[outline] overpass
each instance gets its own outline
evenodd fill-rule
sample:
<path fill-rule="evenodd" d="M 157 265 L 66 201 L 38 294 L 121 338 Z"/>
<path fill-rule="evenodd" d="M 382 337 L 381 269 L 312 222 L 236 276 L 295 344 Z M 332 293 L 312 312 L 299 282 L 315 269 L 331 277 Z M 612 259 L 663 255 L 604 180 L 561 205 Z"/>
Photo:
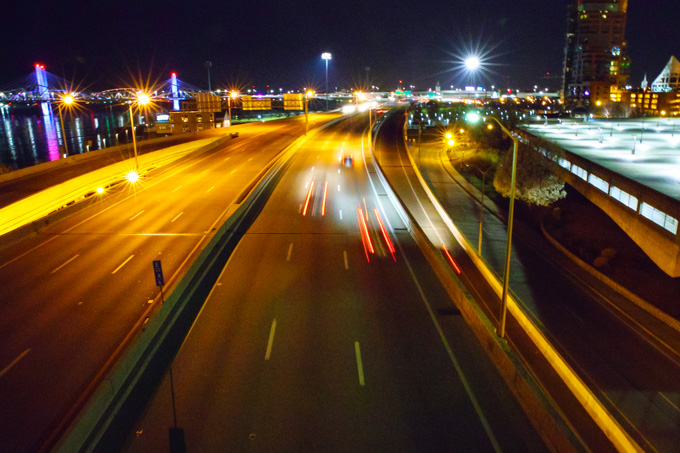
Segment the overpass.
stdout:
<path fill-rule="evenodd" d="M 651 118 L 630 120 L 593 120 L 585 122 L 578 120 L 561 120 L 525 125 L 520 133 L 521 140 L 554 162 L 557 174 L 599 207 L 615 221 L 665 273 L 673 277 L 680 277 L 680 238 L 678 227 L 680 216 L 680 118 Z"/>

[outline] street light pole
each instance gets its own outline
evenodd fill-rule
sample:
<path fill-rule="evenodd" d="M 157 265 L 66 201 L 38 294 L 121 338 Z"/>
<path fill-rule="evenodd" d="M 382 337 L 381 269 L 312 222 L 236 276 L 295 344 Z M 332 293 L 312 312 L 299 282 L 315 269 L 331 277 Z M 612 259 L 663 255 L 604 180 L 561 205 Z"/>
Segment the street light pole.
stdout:
<path fill-rule="evenodd" d="M 507 312 L 507 302 L 509 283 L 509 278 L 511 255 L 512 236 L 513 228 L 516 177 L 518 138 L 512 135 L 508 129 L 496 118 L 490 115 L 489 118 L 496 122 L 505 134 L 512 139 L 513 143 L 511 182 L 510 200 L 507 232 L 505 266 L 503 280 L 503 286 L 501 300 L 501 309 L 499 325 L 497 332 L 501 338 L 505 338 L 505 331 Z M 475 114 L 468 114 L 468 121 L 475 122 L 479 120 L 479 115 Z"/>
<path fill-rule="evenodd" d="M 211 92 L 211 84 L 210 73 L 210 69 L 212 66 L 212 62 L 210 61 L 206 61 L 204 64 L 205 68 L 207 69 L 208 81 L 208 91 Z"/>
<path fill-rule="evenodd" d="M 65 152 L 66 158 L 69 155 L 67 143 L 66 131 L 64 125 L 62 111 L 64 106 L 69 107 L 74 102 L 74 98 L 69 94 L 62 98 L 62 104 L 58 106 L 59 115 L 60 119 L 63 138 Z"/>
<path fill-rule="evenodd" d="M 134 120 L 132 109 L 132 101 L 129 105 L 129 113 L 131 124 L 131 133 L 133 142 L 133 146 L 135 161 L 135 169 L 138 171 L 139 168 L 138 161 L 137 149 L 136 144 Z"/>
<path fill-rule="evenodd" d="M 321 57 L 325 60 L 326 74 L 326 111 L 328 111 L 328 62 L 332 57 L 330 53 L 328 52 L 324 52 Z"/>

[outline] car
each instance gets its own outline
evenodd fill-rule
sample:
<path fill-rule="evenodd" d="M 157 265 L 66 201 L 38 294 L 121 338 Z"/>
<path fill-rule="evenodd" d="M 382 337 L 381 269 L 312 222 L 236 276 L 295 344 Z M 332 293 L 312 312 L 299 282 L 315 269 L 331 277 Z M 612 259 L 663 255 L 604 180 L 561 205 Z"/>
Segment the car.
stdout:
<path fill-rule="evenodd" d="M 348 155 L 343 155 L 342 162 L 343 166 L 348 167 L 353 167 L 354 163 L 353 155 L 351 154 L 346 154 Z"/>

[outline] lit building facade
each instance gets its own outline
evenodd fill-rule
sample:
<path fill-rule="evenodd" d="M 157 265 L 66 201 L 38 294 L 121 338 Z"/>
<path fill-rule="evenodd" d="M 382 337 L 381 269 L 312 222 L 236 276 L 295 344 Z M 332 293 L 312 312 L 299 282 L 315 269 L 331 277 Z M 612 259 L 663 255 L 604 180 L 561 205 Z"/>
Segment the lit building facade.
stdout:
<path fill-rule="evenodd" d="M 619 100 L 618 91 L 626 86 L 629 77 L 630 61 L 627 51 L 627 45 L 624 38 L 625 34 L 626 16 L 628 0 L 574 0 L 568 9 L 567 33 L 564 64 L 564 95 L 566 104 L 571 107 L 586 107 L 612 102 L 612 94 Z"/>

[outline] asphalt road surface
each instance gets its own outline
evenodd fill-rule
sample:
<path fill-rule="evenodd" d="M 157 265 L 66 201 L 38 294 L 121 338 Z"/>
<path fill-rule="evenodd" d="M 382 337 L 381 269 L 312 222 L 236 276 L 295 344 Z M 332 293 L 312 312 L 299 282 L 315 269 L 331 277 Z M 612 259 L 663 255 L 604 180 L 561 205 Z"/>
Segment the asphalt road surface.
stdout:
<path fill-rule="evenodd" d="M 172 395 L 174 390 L 177 426 L 183 429 L 188 451 L 345 451 L 543 451 L 547 449 L 445 292 L 390 205 L 377 202 L 361 157 L 366 121 L 353 117 L 325 130 L 299 150 L 262 212 L 237 246 L 171 367 L 172 381 L 168 372 L 127 440 L 125 449 L 132 452 L 169 451 L 169 428 L 174 426 Z"/>
<path fill-rule="evenodd" d="M 273 156 L 304 133 L 303 119 L 288 121 L 261 123 L 240 127 L 240 136 L 209 152 L 192 156 L 156 170 L 137 184 L 106 195 L 97 203 L 54 224 L 39 234 L 0 251 L 0 401 L 0 451 L 20 452 L 37 450 L 56 429 L 97 375 L 120 350 L 123 341 L 134 337 L 146 315 L 152 316 L 160 300 L 151 261 L 161 259 L 168 291 L 173 286 L 225 218 L 228 207 Z"/>

